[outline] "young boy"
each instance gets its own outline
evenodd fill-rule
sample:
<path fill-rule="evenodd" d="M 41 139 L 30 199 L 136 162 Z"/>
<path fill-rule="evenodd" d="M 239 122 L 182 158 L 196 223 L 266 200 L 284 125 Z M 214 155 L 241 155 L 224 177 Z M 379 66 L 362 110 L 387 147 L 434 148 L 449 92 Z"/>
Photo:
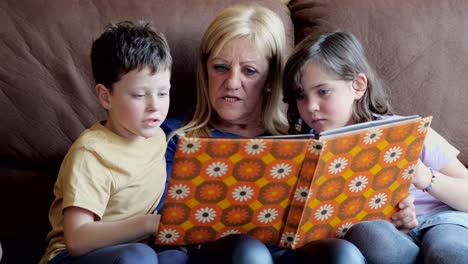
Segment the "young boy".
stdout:
<path fill-rule="evenodd" d="M 163 194 L 166 179 L 165 160 L 164 156 L 166 145 L 164 133 L 159 127 L 168 114 L 170 82 L 172 60 L 167 42 L 163 35 L 154 31 L 148 24 L 142 23 L 123 22 L 116 24 L 110 24 L 105 31 L 93 44 L 91 53 L 92 69 L 96 84 L 96 91 L 99 101 L 107 112 L 107 120 L 99 122 L 83 132 L 70 148 L 62 163 L 54 189 L 55 198 L 48 213 L 52 229 L 47 236 L 48 248 L 40 263 L 68 263 L 72 262 L 101 263 L 112 263 L 117 260 L 121 263 L 158 263 L 184 260 L 185 254 L 180 251 L 165 252 L 157 256 L 153 249 L 146 244 L 135 242 L 145 238 L 156 231 L 159 224 L 159 215 L 153 213 Z"/>

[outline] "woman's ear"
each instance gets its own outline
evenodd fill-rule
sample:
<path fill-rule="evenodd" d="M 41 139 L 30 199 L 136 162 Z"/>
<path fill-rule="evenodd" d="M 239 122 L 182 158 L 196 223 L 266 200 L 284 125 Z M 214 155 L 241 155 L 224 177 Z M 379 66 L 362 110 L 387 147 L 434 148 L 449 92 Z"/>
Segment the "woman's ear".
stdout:
<path fill-rule="evenodd" d="M 101 84 L 97 84 L 95 88 L 96 90 L 97 96 L 100 103 L 106 110 L 110 110 L 111 106 L 110 92 L 108 88 Z"/>
<path fill-rule="evenodd" d="M 353 86 L 355 98 L 357 100 L 361 98 L 365 93 L 367 89 L 368 80 L 367 79 L 366 75 L 362 73 L 358 73 L 353 83 Z"/>

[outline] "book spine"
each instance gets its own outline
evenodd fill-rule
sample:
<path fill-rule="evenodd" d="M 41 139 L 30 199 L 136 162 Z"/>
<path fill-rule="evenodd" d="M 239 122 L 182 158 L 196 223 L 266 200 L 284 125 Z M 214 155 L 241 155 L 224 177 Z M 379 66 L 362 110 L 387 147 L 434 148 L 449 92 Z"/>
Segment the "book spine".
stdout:
<path fill-rule="evenodd" d="M 305 217 L 304 213 L 307 208 L 307 205 L 313 194 L 312 185 L 318 161 L 322 152 L 323 144 L 319 140 L 311 139 L 306 150 L 305 157 L 300 170 L 297 184 L 291 198 L 291 204 L 288 210 L 287 217 L 280 241 L 280 247 L 295 249 L 304 245 L 304 237 L 300 235 L 300 231 L 299 228 Z"/>

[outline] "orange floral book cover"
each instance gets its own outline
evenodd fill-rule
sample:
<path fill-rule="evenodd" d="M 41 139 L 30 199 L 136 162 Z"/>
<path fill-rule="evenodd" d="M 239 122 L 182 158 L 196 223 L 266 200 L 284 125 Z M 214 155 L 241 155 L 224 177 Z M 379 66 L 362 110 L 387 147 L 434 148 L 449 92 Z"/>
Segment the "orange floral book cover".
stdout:
<path fill-rule="evenodd" d="M 362 129 L 357 132 L 343 132 L 333 136 L 324 136 L 317 140 L 312 138 L 278 137 L 249 139 L 245 138 L 194 138 L 180 137 L 178 144 L 160 225 L 156 235 L 155 244 L 172 245 L 198 244 L 218 239 L 227 235 L 242 233 L 252 235 L 267 244 L 274 244 L 288 248 L 297 248 L 313 240 L 328 237 L 341 237 L 351 225 L 361 220 L 388 219 L 399 201 L 406 196 L 411 183 L 412 169 L 418 158 L 430 120 L 418 118 L 411 121 Z"/>

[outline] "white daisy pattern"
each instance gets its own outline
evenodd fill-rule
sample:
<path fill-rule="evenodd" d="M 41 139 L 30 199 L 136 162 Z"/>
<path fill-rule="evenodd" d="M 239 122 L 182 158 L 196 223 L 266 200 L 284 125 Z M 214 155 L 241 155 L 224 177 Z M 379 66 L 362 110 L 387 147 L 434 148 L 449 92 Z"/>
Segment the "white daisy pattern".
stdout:
<path fill-rule="evenodd" d="M 351 180 L 351 183 L 348 185 L 351 192 L 358 192 L 362 191 L 366 187 L 368 183 L 368 179 L 366 176 L 360 175 Z"/>
<path fill-rule="evenodd" d="M 185 138 L 185 139 L 180 142 L 182 143 L 179 143 L 179 147 L 180 147 L 183 153 L 188 154 L 192 154 L 196 152 L 201 148 L 201 144 L 198 138 Z"/>
<path fill-rule="evenodd" d="M 232 193 L 232 195 L 233 199 L 238 201 L 243 202 L 250 200 L 253 196 L 254 195 L 254 191 L 251 187 L 244 185 L 243 186 L 239 186 L 234 189 Z"/>
<path fill-rule="evenodd" d="M 224 237 L 230 235 L 236 234 L 240 234 L 242 233 L 238 230 L 232 229 L 228 230 L 227 230 L 221 233 L 220 237 Z"/>
<path fill-rule="evenodd" d="M 402 178 L 406 180 L 413 179 L 413 178 L 415 174 L 415 170 L 416 164 L 410 166 L 404 170 Z"/>
<path fill-rule="evenodd" d="M 324 147 L 326 142 L 313 142 L 313 141 L 309 144 L 308 148 L 309 152 L 313 153 L 311 154 L 319 155 Z"/>
<path fill-rule="evenodd" d="M 301 186 L 296 189 L 294 195 L 294 199 L 299 201 L 301 202 L 305 202 L 307 198 L 312 194 L 310 193 L 309 192 L 309 188 L 305 186 Z"/>
<path fill-rule="evenodd" d="M 296 233 L 290 232 L 286 232 L 282 234 L 280 242 L 283 245 L 289 247 L 293 246 L 297 243 L 299 239 L 299 235 L 294 234 Z"/>
<path fill-rule="evenodd" d="M 216 216 L 216 212 L 214 209 L 207 207 L 199 209 L 195 213 L 195 219 L 199 222 L 203 223 L 207 223 L 212 221 L 214 220 Z"/>
<path fill-rule="evenodd" d="M 226 163 L 222 162 L 214 162 L 211 164 L 206 168 L 206 172 L 209 176 L 214 177 L 220 177 L 227 173 L 228 167 L 228 166 Z"/>
<path fill-rule="evenodd" d="M 280 163 L 275 165 L 274 165 L 270 171 L 270 175 L 275 179 L 282 179 L 286 177 L 291 173 L 292 169 L 290 165 L 286 163 Z"/>
<path fill-rule="evenodd" d="M 168 190 L 168 195 L 172 198 L 178 200 L 186 198 L 190 193 L 190 189 L 187 185 L 181 184 L 177 184 L 173 186 Z"/>
<path fill-rule="evenodd" d="M 372 197 L 369 203 L 369 207 L 373 209 L 377 209 L 383 207 L 387 200 L 388 199 L 386 194 L 384 193 L 379 193 Z"/>
<path fill-rule="evenodd" d="M 368 131 L 370 132 L 367 132 L 363 139 L 365 144 L 372 144 L 378 141 L 381 137 L 383 133 L 381 129 L 377 128 L 373 128 Z"/>
<path fill-rule="evenodd" d="M 316 219 L 320 221 L 326 220 L 331 217 L 332 213 L 333 215 L 334 210 L 333 206 L 329 204 L 327 204 L 320 206 L 316 211 L 314 216 L 315 216 Z"/>
<path fill-rule="evenodd" d="M 396 146 L 391 148 L 385 153 L 384 157 L 384 161 L 387 163 L 392 163 L 398 160 L 401 156 L 403 152 L 402 149 L 398 146 Z"/>
<path fill-rule="evenodd" d="M 343 224 L 337 229 L 336 233 L 336 237 L 341 238 L 343 238 L 347 232 L 353 225 L 353 224 L 348 222 Z"/>
<path fill-rule="evenodd" d="M 251 139 L 245 146 L 245 150 L 248 154 L 253 155 L 259 154 L 263 152 L 266 148 L 266 144 L 263 140 L 259 139 Z"/>
<path fill-rule="evenodd" d="M 263 210 L 258 214 L 257 218 L 259 222 L 266 224 L 273 222 L 277 218 L 278 214 L 278 210 L 273 208 L 268 208 Z"/>
<path fill-rule="evenodd" d="M 330 173 L 335 174 L 339 173 L 344 170 L 348 163 L 348 161 L 346 158 L 342 157 L 341 157 L 334 160 L 333 160 L 328 169 Z"/>
<path fill-rule="evenodd" d="M 159 240 L 165 243 L 169 243 L 168 244 L 175 242 L 179 237 L 180 235 L 175 229 L 167 228 L 169 229 L 165 229 L 160 232 L 159 231 L 158 238 Z"/>
<path fill-rule="evenodd" d="M 428 129 L 430 125 L 430 122 L 425 121 L 421 121 L 418 127 L 418 132 L 423 133 L 425 133 Z"/>

